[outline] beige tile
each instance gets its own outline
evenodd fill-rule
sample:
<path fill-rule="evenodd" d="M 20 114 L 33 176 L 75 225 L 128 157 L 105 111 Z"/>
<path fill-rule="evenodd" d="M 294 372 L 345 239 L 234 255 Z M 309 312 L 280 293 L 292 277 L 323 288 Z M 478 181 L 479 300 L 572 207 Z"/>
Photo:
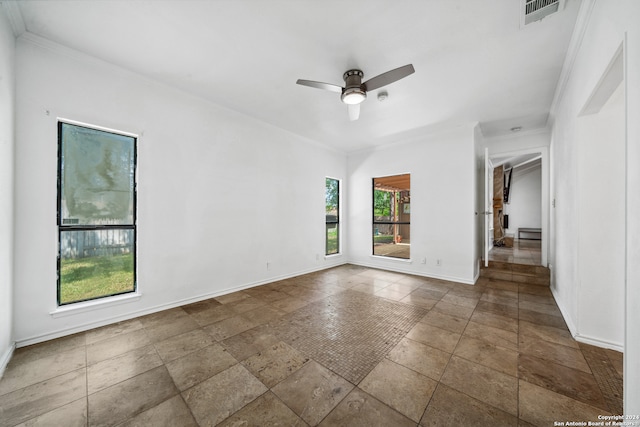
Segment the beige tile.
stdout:
<path fill-rule="evenodd" d="M 138 319 L 132 319 L 123 321 L 95 329 L 86 332 L 86 344 L 88 345 L 123 334 L 126 334 L 138 330 L 143 329 L 143 323 Z"/>
<path fill-rule="evenodd" d="M 548 304 L 523 300 L 519 302 L 519 308 L 523 310 L 529 310 L 548 315 L 553 316 L 562 317 L 561 312 L 555 304 Z"/>
<path fill-rule="evenodd" d="M 196 351 L 167 363 L 166 366 L 170 374 L 179 390 L 183 391 L 193 386 L 206 380 L 211 377 L 238 363 L 219 343 L 214 344 Z"/>
<path fill-rule="evenodd" d="M 510 274 L 506 280 L 496 279 L 498 278 L 493 278 L 486 284 L 487 288 L 496 289 L 506 290 L 516 292 L 520 289 L 518 283 L 515 283 L 511 281 L 510 282 L 511 276 Z"/>
<path fill-rule="evenodd" d="M 517 308 L 518 306 L 518 296 L 517 292 L 501 290 L 490 289 L 482 295 L 480 300 L 483 301 L 510 306 Z M 511 295 L 512 293 L 515 297 Z"/>
<path fill-rule="evenodd" d="M 471 298 L 455 294 L 452 290 L 443 297 L 440 301 L 446 302 L 452 304 L 463 306 L 471 309 L 475 308 L 480 298 Z"/>
<path fill-rule="evenodd" d="M 54 410 L 86 396 L 86 369 L 82 368 L 68 373 L 57 376 L 45 381 L 28 386 L 0 396 L 0 426 L 13 426 Z"/>
<path fill-rule="evenodd" d="M 430 309 L 437 304 L 440 298 L 433 298 L 428 294 L 424 292 L 420 292 L 420 290 L 416 290 L 411 293 L 399 301 L 404 303 L 425 308 Z"/>
<path fill-rule="evenodd" d="M 159 427 L 163 426 L 170 427 L 199 427 L 189 409 L 184 402 L 180 395 L 177 395 L 135 416 L 118 427 L 150 427 L 148 426 Z"/>
<path fill-rule="evenodd" d="M 453 316 L 437 311 L 429 311 L 420 321 L 455 333 L 461 333 L 464 331 L 468 321 L 460 317 Z"/>
<path fill-rule="evenodd" d="M 454 351 L 454 355 L 496 370 L 509 375 L 516 377 L 518 372 L 518 355 L 517 351 L 497 346 L 483 339 L 477 339 L 467 335 L 463 335 Z"/>
<path fill-rule="evenodd" d="M 162 327 L 169 323 L 186 318 L 190 318 L 187 314 L 181 307 L 161 311 L 147 315 L 138 318 L 139 322 L 146 328 Z"/>
<path fill-rule="evenodd" d="M 467 325 L 463 335 L 481 339 L 497 346 L 517 351 L 518 349 L 518 334 L 507 330 L 481 324 L 471 320 Z"/>
<path fill-rule="evenodd" d="M 458 296 L 474 300 L 473 304 L 477 303 L 480 298 L 486 289 L 483 286 L 478 284 L 474 285 L 470 285 L 454 283 L 448 293 L 449 296 Z M 463 302 L 462 305 L 466 305 Z"/>
<path fill-rule="evenodd" d="M 433 308 L 433 310 L 468 320 L 471 316 L 475 308 L 450 303 L 440 300 Z"/>
<path fill-rule="evenodd" d="M 272 393 L 269 391 L 256 399 L 218 425 L 221 427 L 260 426 L 280 426 L 305 427 L 308 425 Z"/>
<path fill-rule="evenodd" d="M 311 425 L 317 425 L 353 388 L 352 384 L 313 361 L 309 361 L 303 367 L 275 386 L 272 390 L 282 401 L 307 423 Z"/>
<path fill-rule="evenodd" d="M 241 361 L 264 350 L 270 346 L 280 341 L 274 334 L 273 330 L 267 326 L 260 326 L 243 332 L 222 341 L 221 343 L 236 360 Z"/>
<path fill-rule="evenodd" d="M 320 424 L 321 427 L 339 426 L 358 427 L 386 426 L 401 427 L 415 427 L 416 423 L 358 388 L 351 391 L 340 403 Z"/>
<path fill-rule="evenodd" d="M 555 328 L 568 330 L 563 318 L 558 316 L 554 316 L 539 312 L 531 310 L 523 309 L 519 309 L 519 319 L 533 323 L 539 325 L 549 326 Z"/>
<path fill-rule="evenodd" d="M 359 388 L 416 422 L 418 423 L 437 385 L 436 381 L 387 359 L 377 365 L 369 375 L 359 384 Z"/>
<path fill-rule="evenodd" d="M 85 347 L 78 347 L 62 352 L 55 352 L 48 356 L 41 357 L 36 359 L 26 358 L 16 361 L 12 360 L 0 380 L 0 395 L 2 395 L 46 380 L 57 376 L 66 373 L 85 367 L 86 360 Z"/>
<path fill-rule="evenodd" d="M 148 335 L 152 342 L 162 341 L 173 336 L 196 329 L 200 327 L 196 321 L 180 308 L 176 308 L 142 317 L 140 320 L 144 325 Z"/>
<path fill-rule="evenodd" d="M 454 333 L 425 323 L 419 322 L 406 336 L 406 338 L 426 344 L 452 354 L 460 338 L 461 334 Z"/>
<path fill-rule="evenodd" d="M 547 286 L 542 286 L 523 283 L 518 283 L 518 290 L 520 294 L 524 294 L 522 293 L 533 295 L 545 296 L 553 298 L 550 288 Z"/>
<path fill-rule="evenodd" d="M 549 426 L 554 425 L 554 422 L 575 421 L 588 422 L 599 422 L 598 415 L 608 415 L 607 412 L 538 386 L 531 384 L 524 380 L 520 380 L 519 385 L 519 416 L 525 421 L 537 426 Z"/>
<path fill-rule="evenodd" d="M 195 307 L 193 304 L 182 308 L 201 326 L 206 326 L 233 316 L 237 314 L 227 305 L 207 303 L 201 303 Z"/>
<path fill-rule="evenodd" d="M 518 400 L 517 395 L 518 387 L 517 378 L 453 355 L 441 379 L 441 383 L 483 402 L 516 416 L 518 415 Z"/>
<path fill-rule="evenodd" d="M 139 329 L 124 333 L 87 345 L 87 364 L 92 365 L 96 363 L 130 351 L 139 348 L 144 347 L 152 343 L 144 329 Z"/>
<path fill-rule="evenodd" d="M 305 300 L 289 296 L 289 297 L 274 302 L 270 305 L 284 312 L 289 313 L 295 311 L 309 304 L 309 302 Z"/>
<path fill-rule="evenodd" d="M 426 427 L 451 426 L 518 426 L 518 420 L 515 416 L 501 410 L 453 389 L 441 383 L 438 386 L 422 418 L 420 425 Z"/>
<path fill-rule="evenodd" d="M 17 427 L 48 427 L 53 426 L 76 427 L 85 427 L 87 424 L 87 399 L 83 397 L 80 399 L 29 420 L 16 426 Z"/>
<path fill-rule="evenodd" d="M 538 295 L 526 293 L 523 292 L 519 294 L 519 300 L 522 301 L 532 302 L 540 304 L 556 305 L 555 299 L 550 295 Z"/>
<path fill-rule="evenodd" d="M 38 359 L 55 355 L 56 353 L 65 352 L 85 345 L 86 341 L 86 335 L 84 332 L 51 340 L 36 344 L 20 348 L 16 348 L 13 355 L 9 366 L 31 362 Z"/>
<path fill-rule="evenodd" d="M 380 290 L 374 291 L 374 295 L 394 301 L 399 301 L 409 295 L 410 291 L 399 291 L 389 288 L 391 287 L 387 287 Z"/>
<path fill-rule="evenodd" d="M 254 310 L 260 307 L 267 305 L 266 301 L 249 296 L 248 298 L 239 299 L 239 300 L 227 303 L 226 305 L 233 310 L 236 314 L 240 314 L 249 311 Z"/>
<path fill-rule="evenodd" d="M 154 368 L 162 365 L 162 361 L 153 346 L 149 345 L 117 356 L 97 363 L 88 367 L 87 372 L 88 393 L 91 394 Z"/>
<path fill-rule="evenodd" d="M 545 360 L 523 354 L 519 355 L 519 378 L 539 386 L 605 410 L 609 409 L 605 402 L 600 389 L 593 375 Z"/>
<path fill-rule="evenodd" d="M 169 374 L 164 366 L 160 366 L 88 396 L 89 425 L 98 427 L 103 426 L 114 426 L 174 396 L 178 393 Z"/>
<path fill-rule="evenodd" d="M 274 307 L 268 305 L 244 312 L 242 316 L 250 322 L 257 326 L 258 325 L 270 322 L 271 321 L 277 319 L 287 313 Z"/>
<path fill-rule="evenodd" d="M 236 315 L 236 316 L 229 318 L 205 327 L 204 330 L 212 336 L 217 341 L 221 341 L 248 330 L 253 328 L 256 326 L 255 322 L 251 321 L 240 315 Z"/>
<path fill-rule="evenodd" d="M 591 370 L 580 350 L 575 348 L 562 345 L 555 344 L 526 335 L 520 333 L 519 340 L 519 348 L 521 353 L 536 357 L 589 373 L 591 373 Z"/>
<path fill-rule="evenodd" d="M 242 362 L 242 363 L 248 370 L 268 387 L 272 387 L 302 367 L 309 359 L 296 350 L 285 343 L 281 341 L 270 346 L 261 352 L 250 357 Z"/>
<path fill-rule="evenodd" d="M 167 339 L 166 340 L 155 343 L 155 347 L 158 353 L 165 363 L 184 356 L 208 346 L 214 343 L 216 341 L 202 329 L 196 329 Z"/>
<path fill-rule="evenodd" d="M 387 357 L 394 362 L 413 370 L 435 380 L 440 380 L 446 366 L 451 356 L 451 354 L 412 340 L 405 338 L 389 353 Z"/>
<path fill-rule="evenodd" d="M 223 304 L 227 304 L 234 303 L 239 301 L 251 297 L 243 291 L 237 291 L 239 292 L 235 292 L 224 295 L 219 296 L 215 298 L 217 301 Z"/>
<path fill-rule="evenodd" d="M 513 319 L 518 319 L 518 307 L 511 305 L 499 304 L 486 301 L 480 301 L 476 307 L 478 311 L 490 312 L 501 316 L 515 318 Z"/>
<path fill-rule="evenodd" d="M 481 311 L 476 310 L 473 314 L 470 320 L 479 324 L 489 326 L 500 329 L 506 330 L 518 334 L 518 320 L 512 317 L 503 316 L 501 315 L 489 312 Z"/>
<path fill-rule="evenodd" d="M 519 327 L 520 334 L 522 334 L 553 343 L 575 348 L 578 349 L 579 345 L 568 330 L 542 325 L 535 324 L 524 320 L 520 320 Z"/>
<path fill-rule="evenodd" d="M 259 380 L 252 375 L 241 364 L 236 364 L 201 383 L 183 392 L 182 396 L 200 426 L 216 425 L 236 412 L 268 390 Z"/>

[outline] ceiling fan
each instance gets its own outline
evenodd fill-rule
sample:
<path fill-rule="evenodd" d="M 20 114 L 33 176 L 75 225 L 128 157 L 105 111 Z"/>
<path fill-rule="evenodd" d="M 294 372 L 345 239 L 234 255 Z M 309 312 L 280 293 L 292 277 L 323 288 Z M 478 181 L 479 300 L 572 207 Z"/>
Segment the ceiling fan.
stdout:
<path fill-rule="evenodd" d="M 413 64 L 409 64 L 384 73 L 370 79 L 363 83 L 362 80 L 364 74 L 361 70 L 353 69 L 347 71 L 342 75 L 345 82 L 344 87 L 332 84 L 307 80 L 298 79 L 296 83 L 302 85 L 330 91 L 340 93 L 342 102 L 348 105 L 349 116 L 351 121 L 358 120 L 360 109 L 360 103 L 366 99 L 367 91 L 375 90 L 399 80 L 415 72 Z"/>

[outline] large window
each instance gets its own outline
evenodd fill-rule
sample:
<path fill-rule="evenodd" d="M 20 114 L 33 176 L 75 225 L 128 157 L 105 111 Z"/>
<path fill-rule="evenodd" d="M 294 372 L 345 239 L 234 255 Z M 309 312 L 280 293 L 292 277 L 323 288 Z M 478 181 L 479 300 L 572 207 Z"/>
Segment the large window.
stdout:
<path fill-rule="evenodd" d="M 325 255 L 338 254 L 340 249 L 339 228 L 340 216 L 339 205 L 339 180 L 326 177 L 325 194 Z"/>
<path fill-rule="evenodd" d="M 410 259 L 410 173 L 396 176 L 373 178 L 373 225 L 372 242 L 374 255 L 397 258 Z"/>
<path fill-rule="evenodd" d="M 58 123 L 58 211 L 57 215 L 59 238 L 57 299 L 60 305 L 136 291 L 136 187 L 135 178 L 136 156 L 136 141 L 135 137 L 62 122 Z"/>

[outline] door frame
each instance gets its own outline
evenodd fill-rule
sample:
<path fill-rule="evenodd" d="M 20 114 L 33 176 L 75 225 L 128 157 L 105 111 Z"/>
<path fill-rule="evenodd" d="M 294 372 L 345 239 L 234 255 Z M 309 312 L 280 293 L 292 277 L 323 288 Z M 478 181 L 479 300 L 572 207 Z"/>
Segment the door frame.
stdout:
<path fill-rule="evenodd" d="M 551 201 L 550 196 L 550 181 L 549 146 L 543 146 L 510 151 L 492 152 L 488 154 L 490 159 L 493 157 L 517 156 L 527 154 L 540 154 L 541 158 L 541 249 L 541 265 L 548 268 L 548 252 L 551 239 L 549 231 L 550 217 L 550 205 L 553 206 L 556 200 Z M 487 154 L 489 149 L 485 149 Z"/>

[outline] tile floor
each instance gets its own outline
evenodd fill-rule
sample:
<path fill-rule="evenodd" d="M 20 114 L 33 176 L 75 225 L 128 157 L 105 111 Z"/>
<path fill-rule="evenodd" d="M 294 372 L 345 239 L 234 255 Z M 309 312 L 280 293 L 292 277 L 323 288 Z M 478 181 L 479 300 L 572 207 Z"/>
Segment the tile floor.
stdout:
<path fill-rule="evenodd" d="M 493 247 L 489 252 L 489 261 L 496 261 L 514 263 L 528 265 L 541 265 L 541 240 L 530 240 L 522 239 L 520 240 L 514 240 L 513 247 Z"/>
<path fill-rule="evenodd" d="M 622 354 L 574 342 L 547 287 L 483 278 L 472 286 L 347 265 L 277 282 L 28 347 L 17 349 L 0 383 L 0 426 L 237 426 L 241 425 L 344 426 L 552 426 L 555 421 L 595 421 L 599 415 L 621 413 Z"/>

